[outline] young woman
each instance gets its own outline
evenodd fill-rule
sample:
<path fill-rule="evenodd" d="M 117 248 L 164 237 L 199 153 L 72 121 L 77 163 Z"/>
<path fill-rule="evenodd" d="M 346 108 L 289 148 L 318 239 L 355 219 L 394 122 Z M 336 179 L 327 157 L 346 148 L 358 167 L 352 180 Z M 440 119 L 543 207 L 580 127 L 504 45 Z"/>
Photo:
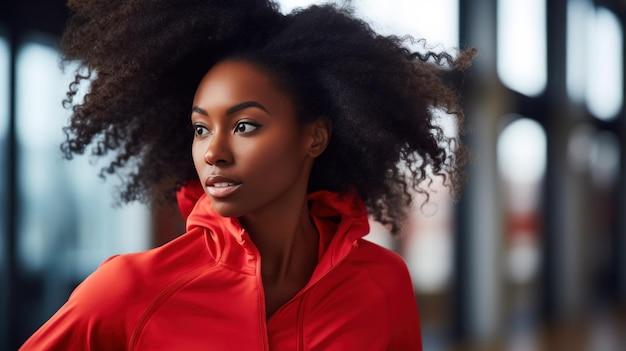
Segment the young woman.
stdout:
<path fill-rule="evenodd" d="M 180 0 L 97 1 L 69 0 L 73 13 L 61 43 L 67 59 L 82 64 L 66 100 L 74 109 L 63 148 L 68 159 L 92 146 L 95 156 L 116 151 L 116 159 L 103 171 L 121 174 L 126 181 L 121 200 L 167 201 L 176 197 L 187 222 L 187 232 L 164 246 L 145 252 L 115 256 L 105 262 L 73 292 L 66 304 L 23 345 L 22 350 L 421 350 L 421 340 L 417 308 L 409 275 L 401 256 L 362 239 L 369 232 L 368 213 L 397 235 L 414 191 L 424 192 L 430 177 L 445 177 L 453 190 L 459 187 L 464 150 L 456 140 L 446 138 L 434 121 L 433 112 L 439 108 L 461 119 L 462 113 L 455 92 L 442 77 L 445 73 L 468 67 L 473 51 L 462 52 L 455 58 L 443 53 L 415 53 L 404 47 L 406 40 L 378 35 L 347 9 L 317 5 L 283 16 L 272 2 L 256 0 Z M 82 80 L 89 80 L 89 92 L 80 103 L 72 101 Z"/>

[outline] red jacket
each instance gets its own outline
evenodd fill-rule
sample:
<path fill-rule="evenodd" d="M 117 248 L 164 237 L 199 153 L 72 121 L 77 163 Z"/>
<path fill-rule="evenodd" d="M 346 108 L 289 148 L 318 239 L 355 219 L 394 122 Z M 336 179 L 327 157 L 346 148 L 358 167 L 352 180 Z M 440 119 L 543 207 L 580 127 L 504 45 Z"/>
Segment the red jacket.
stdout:
<path fill-rule="evenodd" d="M 179 204 L 184 215 L 195 204 L 187 219 L 187 232 L 164 246 L 145 252 L 115 256 L 107 260 L 73 292 L 66 304 L 23 345 L 21 350 L 257 350 L 421 350 L 421 338 L 416 304 L 409 275 L 403 259 L 393 252 L 362 239 L 369 230 L 366 209 L 358 197 L 322 191 L 309 195 L 311 216 L 320 234 L 320 259 L 309 283 L 266 321 L 258 251 L 237 219 L 220 217 L 213 210 L 205 194 L 196 202 L 195 191 L 186 190 L 179 194 Z"/>

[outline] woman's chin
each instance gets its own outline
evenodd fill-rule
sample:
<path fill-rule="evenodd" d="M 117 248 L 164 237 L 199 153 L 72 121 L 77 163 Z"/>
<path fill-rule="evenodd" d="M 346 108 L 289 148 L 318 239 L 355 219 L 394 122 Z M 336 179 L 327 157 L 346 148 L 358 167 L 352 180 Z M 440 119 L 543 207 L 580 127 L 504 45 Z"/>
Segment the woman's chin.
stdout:
<path fill-rule="evenodd" d="M 236 206 L 232 204 L 228 204 L 212 201 L 212 205 L 216 213 L 222 217 L 232 218 L 233 217 L 242 217 L 246 213 Z"/>

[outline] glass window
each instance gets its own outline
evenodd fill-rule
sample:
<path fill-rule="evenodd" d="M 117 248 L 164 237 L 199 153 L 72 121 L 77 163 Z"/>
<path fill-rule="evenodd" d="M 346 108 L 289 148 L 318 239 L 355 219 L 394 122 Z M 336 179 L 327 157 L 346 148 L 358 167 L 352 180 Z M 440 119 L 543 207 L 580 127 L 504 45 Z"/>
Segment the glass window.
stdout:
<path fill-rule="evenodd" d="M 278 0 L 282 13 L 288 13 L 292 11 L 297 8 L 303 8 L 315 4 L 319 5 L 327 3 L 333 3 L 333 1 L 317 0 Z"/>
<path fill-rule="evenodd" d="M 9 106 L 10 99 L 9 88 L 10 83 L 9 79 L 10 75 L 10 55 L 8 42 L 4 37 L 0 36 L 0 77 L 2 77 L 0 80 L 0 223 L 3 223 L 0 226 L 0 253 L 5 252 L 4 243 L 6 236 L 4 231 L 6 220 L 3 216 L 6 216 L 6 195 L 7 159 L 7 151 L 9 116 L 10 111 Z M 0 254 L 0 257 L 6 257 L 4 254 Z"/>
<path fill-rule="evenodd" d="M 10 51 L 8 42 L 0 31 L 0 283 L 3 287 L 0 291 L 0 308 L 3 312 L 0 315 L 0 330 L 0 346 L 8 336 L 4 330 L 8 323 L 7 308 L 6 308 L 8 289 L 9 280 L 6 261 L 8 256 L 7 251 L 7 217 L 8 213 L 7 202 L 7 186 L 8 166 L 7 161 L 8 135 L 10 91 Z"/>
<path fill-rule="evenodd" d="M 7 39 L 0 35 L 0 77 L 2 77 L 0 80 L 0 140 L 6 141 L 9 122 L 9 88 L 10 80 L 9 82 L 10 72 L 10 58 L 9 45 Z M 3 146 L 2 150 L 6 150 Z"/>
<path fill-rule="evenodd" d="M 577 102 L 584 102 L 585 96 L 586 73 L 588 50 L 587 26 L 581 24 L 587 23 L 590 17 L 594 12 L 593 6 L 589 0 L 569 0 L 567 4 L 567 9 L 566 60 L 567 68 L 566 79 L 567 89 L 570 99 Z"/>
<path fill-rule="evenodd" d="M 509 88 L 529 96 L 536 96 L 542 93 L 547 84 L 546 49 L 546 9 L 545 0 L 499 0 L 497 4 L 498 8 L 497 21 L 497 72 L 502 82 Z"/>
<path fill-rule="evenodd" d="M 509 116 L 508 118 L 515 119 L 501 133 L 498 140 L 498 159 L 499 171 L 506 180 L 516 184 L 533 183 L 540 181 L 545 172 L 546 164 L 546 138 L 544 130 L 537 122 L 530 119 L 519 116 Z"/>
<path fill-rule="evenodd" d="M 386 1 L 372 0 L 357 1 L 357 11 L 359 15 L 373 23 L 374 29 L 384 34 L 404 35 L 409 34 L 417 38 L 425 38 L 430 46 L 441 45 L 445 48 L 459 47 L 459 7 L 458 0 L 440 0 L 436 1 L 420 0 L 390 0 Z"/>
<path fill-rule="evenodd" d="M 512 336 L 507 342 L 510 349 L 537 349 L 536 325 L 539 317 L 538 280 L 541 257 L 542 188 L 546 170 L 547 146 L 546 133 L 540 124 L 533 120 L 517 115 L 510 115 L 503 119 L 508 123 L 499 135 L 497 143 L 497 161 L 501 182 L 501 202 L 504 208 L 503 237 L 503 250 L 505 282 L 504 311 L 507 330 L 511 330 Z"/>
<path fill-rule="evenodd" d="M 513 283 L 522 284 L 531 282 L 538 275 L 539 261 L 539 236 L 541 193 L 541 186 L 546 169 L 547 143 L 545 131 L 536 121 L 518 116 L 509 116 L 513 121 L 503 130 L 498 139 L 497 149 L 498 167 L 503 180 L 507 218 L 506 229 L 506 237 L 508 269 L 509 278 Z"/>
<path fill-rule="evenodd" d="M 16 66 L 17 83 L 16 94 L 16 134 L 18 146 L 18 193 L 20 205 L 18 223 L 17 257 L 24 273 L 31 277 L 41 277 L 43 292 L 42 305 L 34 307 L 44 320 L 48 318 L 67 298 L 67 293 L 106 258 L 114 254 L 147 249 L 150 243 L 149 210 L 143 205 L 132 205 L 113 208 L 114 176 L 105 182 L 97 177 L 101 162 L 94 166 L 85 156 L 69 161 L 63 160 L 59 146 L 64 137 L 61 129 L 67 121 L 70 113 L 62 108 L 62 102 L 67 88 L 73 77 L 70 68 L 65 75 L 59 68 L 59 53 L 43 38 L 26 42 L 19 48 Z"/>
<path fill-rule="evenodd" d="M 588 80 L 586 87 L 586 100 L 589 109 L 594 116 L 604 120 L 616 117 L 623 105 L 623 39 L 621 23 L 614 13 L 601 7 L 591 17 L 588 28 L 589 34 L 589 46 L 587 52 L 589 53 L 587 74 Z"/>
<path fill-rule="evenodd" d="M 409 34 L 417 38 L 425 38 L 430 46 L 441 45 L 445 48 L 456 48 L 459 44 L 459 9 L 458 0 L 440 0 L 436 1 L 418 0 L 390 0 L 386 1 L 372 0 L 361 0 L 353 3 L 357 16 L 364 19 L 373 26 L 376 31 L 383 34 L 388 34 L 404 35 Z M 279 0 L 283 13 L 289 12 L 298 7 L 306 7 L 313 4 L 335 3 L 340 5 L 344 1 L 304 0 Z"/>

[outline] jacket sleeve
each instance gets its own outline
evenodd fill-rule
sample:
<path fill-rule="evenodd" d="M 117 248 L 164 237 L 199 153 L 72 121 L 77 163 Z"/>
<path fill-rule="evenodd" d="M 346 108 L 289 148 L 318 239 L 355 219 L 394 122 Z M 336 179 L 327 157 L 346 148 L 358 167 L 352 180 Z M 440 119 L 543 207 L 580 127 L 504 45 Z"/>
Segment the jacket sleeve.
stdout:
<path fill-rule="evenodd" d="M 402 259 L 398 257 L 402 261 L 397 264 L 395 272 L 395 281 L 393 285 L 390 309 L 390 318 L 392 322 L 392 338 L 389 350 L 413 350 L 422 351 L 422 346 L 421 331 L 419 318 L 417 304 L 410 276 L 406 265 Z"/>
<path fill-rule="evenodd" d="M 125 348 L 125 332 L 122 309 L 120 303 L 126 289 L 119 284 L 119 272 L 119 265 L 113 257 L 106 261 L 90 276 L 75 289 L 66 303 L 20 347 L 20 351 L 41 350 L 120 350 Z"/>

